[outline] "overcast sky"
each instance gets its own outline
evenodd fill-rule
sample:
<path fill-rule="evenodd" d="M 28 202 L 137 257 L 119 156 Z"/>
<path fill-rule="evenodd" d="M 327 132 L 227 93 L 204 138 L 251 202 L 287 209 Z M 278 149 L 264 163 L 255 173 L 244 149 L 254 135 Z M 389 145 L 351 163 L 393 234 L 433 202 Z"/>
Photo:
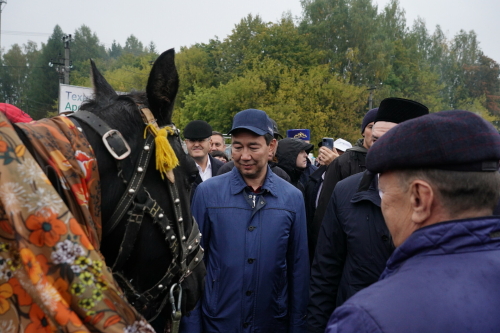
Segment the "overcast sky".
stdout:
<path fill-rule="evenodd" d="M 3 9 L 1 17 L 1 46 L 7 51 L 13 43 L 23 44 L 30 40 L 37 42 L 46 42 L 55 25 L 59 24 L 65 33 L 71 34 L 83 24 L 90 27 L 108 48 L 114 39 L 123 46 L 127 37 L 133 34 L 146 45 L 152 40 L 160 52 L 172 47 L 189 46 L 196 43 L 205 43 L 216 36 L 223 40 L 241 19 L 250 13 L 259 15 L 266 21 L 277 22 L 284 12 L 290 11 L 295 18 L 301 15 L 300 0 L 146 0 L 139 1 L 123 0 L 90 0 L 84 1 L 62 0 L 39 1 L 35 0 L 6 0 L 7 4 Z M 498 16 L 500 12 L 500 0 L 400 0 L 401 7 L 405 9 L 407 21 L 410 26 L 416 17 L 421 16 L 426 22 L 431 33 L 438 23 L 442 29 L 450 39 L 461 29 L 468 31 L 473 30 L 477 33 L 481 48 L 486 55 L 500 63 L 500 20 Z M 379 12 L 390 0 L 374 0 L 379 6 Z"/>

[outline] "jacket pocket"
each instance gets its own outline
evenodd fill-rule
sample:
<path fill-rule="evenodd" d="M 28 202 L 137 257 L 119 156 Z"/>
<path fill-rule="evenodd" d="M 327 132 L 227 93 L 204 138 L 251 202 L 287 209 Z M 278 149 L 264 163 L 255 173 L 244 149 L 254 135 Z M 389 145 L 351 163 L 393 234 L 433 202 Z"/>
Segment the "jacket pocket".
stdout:
<path fill-rule="evenodd" d="M 287 271 L 287 267 L 281 269 L 278 285 L 276 298 L 277 304 L 278 313 L 276 314 L 275 318 L 282 317 L 286 315 L 288 310 L 288 294 L 287 287 L 288 289 Z"/>
<path fill-rule="evenodd" d="M 212 271 L 211 281 L 209 281 L 209 288 L 211 289 L 206 288 L 208 289 L 206 295 L 207 296 L 206 303 L 208 310 L 211 315 L 215 316 L 215 315 L 217 311 L 217 307 L 219 296 L 219 285 L 220 283 L 219 278 L 219 274 L 220 270 L 218 268 L 214 268 Z"/>

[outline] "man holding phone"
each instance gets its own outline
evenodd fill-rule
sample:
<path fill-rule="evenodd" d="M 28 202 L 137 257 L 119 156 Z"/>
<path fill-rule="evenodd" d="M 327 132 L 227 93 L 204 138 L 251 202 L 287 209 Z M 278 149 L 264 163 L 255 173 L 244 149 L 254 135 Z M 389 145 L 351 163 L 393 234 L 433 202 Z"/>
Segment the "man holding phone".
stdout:
<path fill-rule="evenodd" d="M 340 155 L 334 147 L 334 139 L 332 138 L 325 138 L 327 137 L 323 138 L 321 143 L 319 144 L 320 146 L 317 159 L 319 165 L 322 166 L 327 166 L 332 162 L 338 157 L 340 156 Z M 321 174 L 327 169 L 325 168 L 321 173 Z"/>

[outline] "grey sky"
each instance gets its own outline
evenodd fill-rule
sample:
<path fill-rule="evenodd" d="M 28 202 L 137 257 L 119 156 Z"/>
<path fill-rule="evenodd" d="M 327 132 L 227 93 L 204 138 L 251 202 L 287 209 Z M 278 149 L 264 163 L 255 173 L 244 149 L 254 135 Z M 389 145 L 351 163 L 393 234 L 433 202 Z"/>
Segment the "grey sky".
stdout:
<path fill-rule="evenodd" d="M 22 44 L 30 40 L 40 43 L 47 40 L 55 25 L 59 24 L 65 33 L 72 33 L 83 24 L 88 25 L 108 48 L 114 39 L 123 45 L 127 37 L 132 34 L 145 44 L 153 41 L 160 52 L 172 47 L 189 46 L 196 43 L 205 43 L 216 35 L 221 39 L 225 38 L 239 21 L 249 13 L 258 14 L 266 21 L 276 22 L 281 16 L 283 12 L 290 11 L 294 17 L 301 15 L 300 0 L 179 0 L 175 1 L 161 0 L 144 0 L 140 1 L 122 0 L 89 0 L 85 1 L 63 0 L 38 1 L 34 0 L 7 0 L 7 4 L 3 10 L 1 26 L 2 31 L 1 44 L 5 51 L 14 43 Z M 405 9 L 407 21 L 409 25 L 419 16 L 425 19 L 429 31 L 433 32 L 436 24 L 440 24 L 442 29 L 450 39 L 461 29 L 476 31 L 482 50 L 490 57 L 500 63 L 500 39 L 496 35 L 500 29 L 500 20 L 497 15 L 500 11 L 500 0 L 400 0 L 401 7 Z M 390 0 L 373 0 L 379 4 L 379 11 Z M 21 34 L 25 32 L 42 34 L 41 35 Z"/>

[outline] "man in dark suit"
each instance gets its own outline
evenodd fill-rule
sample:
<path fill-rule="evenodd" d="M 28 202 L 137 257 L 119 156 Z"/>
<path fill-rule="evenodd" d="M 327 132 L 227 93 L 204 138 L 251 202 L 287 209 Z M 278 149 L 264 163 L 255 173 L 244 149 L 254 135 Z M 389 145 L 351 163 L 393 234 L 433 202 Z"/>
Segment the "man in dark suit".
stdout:
<path fill-rule="evenodd" d="M 223 164 L 222 162 L 214 158 L 209 154 L 211 147 L 212 128 L 208 123 L 202 120 L 196 120 L 187 124 L 184 129 L 183 133 L 188 153 L 194 160 L 198 169 L 198 173 L 192 187 L 191 197 L 192 197 L 197 186 L 202 182 L 216 175 L 219 169 Z"/>

